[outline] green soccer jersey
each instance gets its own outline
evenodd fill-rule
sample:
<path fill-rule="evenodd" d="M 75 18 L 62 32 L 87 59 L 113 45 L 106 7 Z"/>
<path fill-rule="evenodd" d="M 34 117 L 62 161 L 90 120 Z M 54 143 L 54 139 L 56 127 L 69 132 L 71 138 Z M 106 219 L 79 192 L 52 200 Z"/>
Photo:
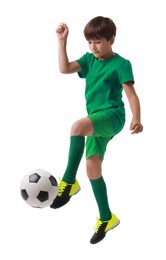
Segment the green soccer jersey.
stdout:
<path fill-rule="evenodd" d="M 134 79 L 133 75 L 132 68 L 130 61 L 125 59 L 116 53 L 114 56 L 109 59 L 105 60 L 98 60 L 92 53 L 87 53 L 77 60 L 80 65 L 82 69 L 78 74 L 81 78 L 86 78 L 86 88 L 85 90 L 86 106 L 88 114 L 92 114 L 99 111 L 104 111 L 110 113 L 112 109 L 112 111 L 117 109 L 124 113 L 124 104 L 122 100 L 122 84 L 129 81 L 134 83 Z"/>

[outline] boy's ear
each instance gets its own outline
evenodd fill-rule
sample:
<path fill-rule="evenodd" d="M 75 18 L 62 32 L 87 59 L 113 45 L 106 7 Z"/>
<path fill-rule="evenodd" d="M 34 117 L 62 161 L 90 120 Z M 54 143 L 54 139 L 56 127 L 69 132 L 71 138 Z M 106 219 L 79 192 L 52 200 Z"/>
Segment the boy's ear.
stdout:
<path fill-rule="evenodd" d="M 113 37 L 110 39 L 110 43 L 112 46 L 115 40 L 115 36 L 111 36 Z"/>

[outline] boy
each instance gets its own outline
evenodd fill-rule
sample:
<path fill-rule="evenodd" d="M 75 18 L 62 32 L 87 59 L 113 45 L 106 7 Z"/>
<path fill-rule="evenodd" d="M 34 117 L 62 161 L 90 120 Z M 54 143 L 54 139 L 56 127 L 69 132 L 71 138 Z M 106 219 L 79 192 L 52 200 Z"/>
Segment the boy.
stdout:
<path fill-rule="evenodd" d="M 106 184 L 102 175 L 102 164 L 108 142 L 117 134 L 122 130 L 125 122 L 125 111 L 122 99 L 123 88 L 128 98 L 132 113 L 132 119 L 130 127 L 133 135 L 143 131 L 140 115 L 140 105 L 138 97 L 133 86 L 134 80 L 131 64 L 129 61 L 123 58 L 112 50 L 112 46 L 114 42 L 116 34 L 116 27 L 113 21 L 109 18 L 98 16 L 89 21 L 84 30 L 84 36 L 88 42 L 91 53 L 87 53 L 79 59 L 75 61 L 69 62 L 66 49 L 68 33 L 68 26 L 62 22 L 56 30 L 58 41 L 59 66 L 60 72 L 65 74 L 77 72 L 81 78 L 86 78 L 86 87 L 85 91 L 86 105 L 88 116 L 77 121 L 72 125 L 71 130 L 70 144 L 68 162 L 67 168 L 59 185 L 59 190 L 58 194 L 50 208 L 58 208 L 69 202 L 70 198 L 80 190 L 80 185 L 76 179 L 76 175 L 84 150 L 85 136 L 87 136 L 86 143 L 86 166 L 87 172 L 98 207 L 99 211 L 100 219 L 98 219 L 95 227 L 95 231 L 90 241 L 93 244 L 97 243 L 105 237 L 107 231 L 118 225 L 120 221 L 110 210 L 107 194 Z"/>

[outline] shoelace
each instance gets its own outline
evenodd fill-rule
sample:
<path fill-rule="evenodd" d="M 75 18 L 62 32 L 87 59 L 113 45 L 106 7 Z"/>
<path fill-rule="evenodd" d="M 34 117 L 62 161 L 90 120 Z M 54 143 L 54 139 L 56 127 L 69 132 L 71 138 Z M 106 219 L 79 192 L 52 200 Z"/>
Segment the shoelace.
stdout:
<path fill-rule="evenodd" d="M 59 177 L 60 182 L 58 186 L 58 196 L 60 196 L 61 197 L 67 185 L 67 183 L 60 180 L 60 179 Z"/>
<path fill-rule="evenodd" d="M 97 222 L 94 229 L 95 231 L 95 233 L 97 233 L 100 227 L 103 223 L 100 219 L 97 218 Z"/>

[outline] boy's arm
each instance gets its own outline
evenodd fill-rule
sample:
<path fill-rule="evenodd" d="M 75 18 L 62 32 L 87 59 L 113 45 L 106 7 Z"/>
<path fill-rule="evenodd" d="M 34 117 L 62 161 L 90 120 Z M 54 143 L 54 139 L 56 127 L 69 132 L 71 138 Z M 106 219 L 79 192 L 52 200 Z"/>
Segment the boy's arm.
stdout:
<path fill-rule="evenodd" d="M 130 129 L 132 134 L 136 134 L 143 131 L 143 127 L 141 123 L 141 112 L 139 99 L 135 91 L 133 84 L 129 82 L 122 84 L 123 87 L 129 102 L 133 117 L 130 125 Z"/>
<path fill-rule="evenodd" d="M 66 73 L 64 74 L 72 73 L 76 72 L 81 71 L 81 68 L 79 64 L 75 61 L 69 62 L 66 47 L 67 47 L 67 43 L 68 31 L 69 33 L 68 28 L 66 24 L 62 23 L 63 24 L 60 24 L 56 30 L 56 32 L 58 39 L 58 50 L 59 68 L 61 73 Z"/>

